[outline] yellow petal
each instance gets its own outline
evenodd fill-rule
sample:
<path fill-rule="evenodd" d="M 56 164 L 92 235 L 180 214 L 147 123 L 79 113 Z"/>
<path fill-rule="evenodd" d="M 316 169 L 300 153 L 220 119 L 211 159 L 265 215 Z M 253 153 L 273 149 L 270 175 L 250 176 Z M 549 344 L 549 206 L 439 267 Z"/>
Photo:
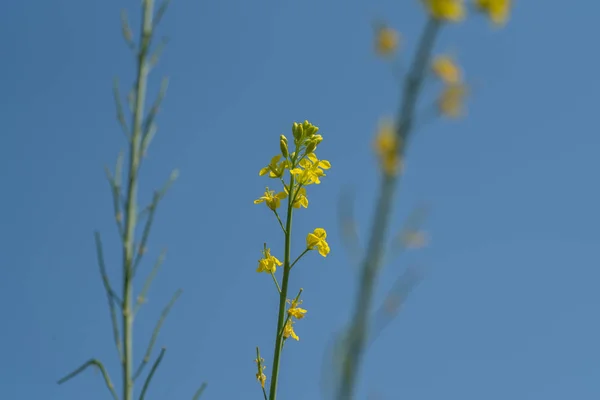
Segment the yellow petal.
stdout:
<path fill-rule="evenodd" d="M 273 261 L 277 266 L 281 266 L 282 264 L 282 262 L 275 257 L 273 256 L 271 256 L 271 258 Z"/>
<path fill-rule="evenodd" d="M 321 256 L 325 257 L 329 254 L 330 250 L 329 245 L 324 241 L 322 241 L 318 247 L 319 253 Z"/>
<path fill-rule="evenodd" d="M 306 315 L 304 315 L 307 311 L 307 310 L 300 308 L 291 308 L 288 310 L 288 314 L 291 316 L 292 316 L 297 319 L 301 319 Z"/>
<path fill-rule="evenodd" d="M 319 160 L 318 166 L 324 169 L 330 169 L 331 167 L 331 165 L 329 161 L 325 160 L 321 160 L 320 162 Z"/>
<path fill-rule="evenodd" d="M 327 233 L 326 233 L 325 229 L 321 228 L 317 228 L 314 230 L 314 234 L 318 237 L 324 239 L 327 237 Z"/>

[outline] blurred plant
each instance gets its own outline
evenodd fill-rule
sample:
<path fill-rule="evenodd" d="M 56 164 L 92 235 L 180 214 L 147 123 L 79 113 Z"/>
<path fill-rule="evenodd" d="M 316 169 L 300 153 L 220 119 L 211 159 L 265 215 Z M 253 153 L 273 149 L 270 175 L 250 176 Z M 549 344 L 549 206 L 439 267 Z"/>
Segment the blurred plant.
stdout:
<path fill-rule="evenodd" d="M 381 125 L 375 140 L 375 151 L 378 156 L 382 174 L 381 189 L 376 205 L 370 236 L 361 266 L 358 292 L 349 328 L 334 345 L 333 357 L 337 359 L 339 372 L 336 394 L 338 400 L 351 400 L 354 396 L 358 373 L 366 346 L 373 340 L 374 334 L 368 335 L 368 329 L 372 318 L 371 311 L 378 273 L 381 269 L 385 255 L 384 246 L 387 237 L 395 190 L 398 183 L 407 146 L 414 130 L 417 103 L 427 73 L 431 70 L 444 86 L 436 102 L 437 115 L 454 118 L 464 115 L 464 101 L 468 93 L 468 87 L 464 81 L 462 72 L 453 57 L 441 55 L 431 60 L 436 38 L 444 25 L 463 21 L 467 13 L 465 2 L 461 0 L 420 0 L 429 16 L 421 36 L 413 62 L 404 79 L 401 106 L 395 121 L 385 119 Z M 414 269 L 409 269 L 396 283 L 385 303 L 375 315 L 376 336 L 387 323 L 385 317 L 394 314 L 408 292 L 421 279 Z M 501 26 L 508 20 L 511 0 L 474 0 L 474 9 L 487 15 L 495 25 Z M 376 31 L 375 50 L 381 56 L 389 57 L 396 48 L 399 35 L 381 23 Z M 419 247 L 425 244 L 425 236 L 418 230 L 412 229 L 399 235 L 403 248 Z M 353 223 L 344 222 L 346 241 L 356 248 L 357 236 Z M 351 256 L 356 257 L 356 249 Z"/>
<path fill-rule="evenodd" d="M 160 330 L 170 310 L 183 291 L 178 290 L 164 309 L 154 329 L 146 351 L 142 359 L 134 371 L 133 338 L 133 320 L 145 300 L 152 282 L 165 257 L 165 250 L 161 253 L 145 281 L 139 294 L 135 297 L 133 290 L 133 280 L 147 248 L 147 244 L 155 214 L 159 203 L 178 176 L 177 170 L 173 171 L 169 179 L 162 189 L 155 191 L 152 202 L 141 212 L 138 211 L 137 199 L 138 179 L 142 161 L 157 130 L 155 120 L 167 89 L 168 79 L 163 79 L 158 96 L 145 117 L 146 90 L 149 73 L 156 64 L 167 40 L 160 41 L 155 48 L 151 51 L 155 30 L 170 4 L 170 0 L 164 0 L 155 12 L 154 0 L 142 0 L 141 9 L 141 27 L 139 37 L 139 43 L 135 43 L 125 11 L 121 13 L 122 33 L 129 48 L 135 53 L 137 64 L 135 84 L 128 97 L 129 107 L 132 114 L 132 127 L 128 126 L 122 105 L 118 82 L 115 79 L 114 94 L 118 121 L 126 137 L 128 144 L 128 164 L 127 179 L 123 187 L 122 183 L 123 151 L 119 155 L 113 176 L 107 167 L 106 171 L 112 194 L 115 219 L 123 249 L 122 262 L 122 292 L 120 296 L 114 290 L 107 273 L 100 233 L 96 231 L 95 236 L 98 263 L 103 284 L 107 295 L 115 344 L 122 369 L 122 396 L 118 395 L 106 369 L 100 360 L 92 359 L 58 381 L 60 385 L 92 366 L 97 367 L 102 373 L 106 385 L 114 400 L 134 400 L 134 381 L 139 377 L 150 360 Z M 158 356 L 153 363 L 142 386 L 139 399 L 143 400 L 154 375 L 164 356 L 166 349 L 162 348 Z M 140 241 L 136 242 L 136 228 L 144 222 Z M 192 398 L 199 399 L 207 384 L 203 384 Z M 122 320 L 119 325 L 118 312 Z"/>
<path fill-rule="evenodd" d="M 293 209 L 308 208 L 307 187 L 313 184 L 321 184 L 321 178 L 325 176 L 324 170 L 328 170 L 331 166 L 327 160 L 319 160 L 314 152 L 324 138 L 317 133 L 319 128 L 306 121 L 302 123 L 294 123 L 292 129 L 294 144 L 294 151 L 290 152 L 287 138 L 282 134 L 279 141 L 280 153 L 272 158 L 269 164 L 259 171 L 259 175 L 280 180 L 284 190 L 277 193 L 267 187 L 263 196 L 253 202 L 257 204 L 264 203 L 272 211 L 278 222 L 284 236 L 285 242 L 283 263 L 273 255 L 265 242 L 262 252 L 262 258 L 258 260 L 257 272 L 270 274 L 279 296 L 279 303 L 270 386 L 268 396 L 265 387 L 267 377 L 263 371 L 266 367 L 257 346 L 257 356 L 256 361 L 258 370 L 256 377 L 261 385 L 264 399 L 276 400 L 277 388 L 281 354 L 285 341 L 290 338 L 300 341 L 294 329 L 293 324 L 304 317 L 307 310 L 300 308 L 302 288 L 294 299 L 288 299 L 289 281 L 292 269 L 305 254 L 314 249 L 325 258 L 330 252 L 325 229 L 317 228 L 306 236 L 306 249 L 292 261 L 291 251 Z M 285 223 L 283 223 L 277 210 L 281 207 L 281 201 L 287 199 Z M 280 284 L 276 275 L 277 269 L 283 265 L 283 274 Z"/>

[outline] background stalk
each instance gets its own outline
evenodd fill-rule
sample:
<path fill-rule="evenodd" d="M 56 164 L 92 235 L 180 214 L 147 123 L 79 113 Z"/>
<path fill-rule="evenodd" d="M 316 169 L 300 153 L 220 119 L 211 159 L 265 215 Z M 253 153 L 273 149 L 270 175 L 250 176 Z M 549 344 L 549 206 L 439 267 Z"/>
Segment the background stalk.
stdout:
<path fill-rule="evenodd" d="M 383 173 L 380 195 L 376 205 L 371 234 L 361 272 L 359 290 L 356 300 L 353 317 L 345 345 L 345 349 L 337 400 L 352 400 L 354 393 L 358 372 L 362 359 L 367 336 L 369 317 L 377 275 L 383 256 L 383 248 L 387 233 L 394 194 L 398 179 L 397 176 Z M 427 73 L 431 54 L 441 23 L 430 17 L 421 36 L 416 56 L 405 81 L 403 93 L 402 105 L 399 112 L 396 133 L 399 140 L 398 152 L 401 159 L 405 152 L 408 139 L 412 128 L 415 108 L 420 92 L 423 80 Z"/>
<path fill-rule="evenodd" d="M 171 0 L 164 0 L 154 15 L 154 0 L 141 0 L 141 23 L 139 43 L 134 42 L 125 10 L 121 12 L 122 34 L 129 48 L 135 52 L 136 64 L 136 76 L 134 86 L 129 96 L 129 104 L 132 115 L 131 131 L 126 121 L 117 79 L 113 89 L 118 121 L 128 142 L 128 165 L 126 185 L 123 192 L 121 186 L 123 158 L 123 151 L 118 156 L 114 176 L 107 167 L 106 171 L 113 199 L 114 215 L 122 245 L 122 271 L 123 285 L 121 298 L 113 290 L 105 264 L 102 243 L 99 232 L 95 233 L 97 257 L 100 273 L 108 300 L 114 339 L 122 369 L 122 398 L 119 397 L 104 365 L 98 359 L 91 359 L 57 382 L 61 384 L 71 379 L 91 366 L 98 367 L 102 372 L 106 386 L 114 400 L 133 400 L 135 380 L 150 361 L 155 342 L 165 319 L 182 290 L 178 290 L 163 311 L 152 334 L 150 342 L 135 374 L 133 374 L 133 324 L 135 315 L 145 300 L 146 295 L 154 278 L 164 259 L 165 251 L 162 252 L 146 279 L 134 306 L 133 281 L 145 252 L 157 206 L 178 175 L 176 170 L 172 172 L 169 179 L 162 189 L 155 191 L 151 204 L 139 215 L 137 203 L 138 176 L 142 160 L 157 129 L 154 121 L 158 113 L 159 107 L 166 93 L 168 80 L 164 78 L 158 95 L 146 116 L 145 107 L 147 82 L 150 71 L 157 62 L 164 45 L 164 40 L 155 47 L 154 51 L 150 51 L 154 30 L 164 15 Z M 139 400 L 143 400 L 154 376 L 167 350 L 163 348 L 151 368 L 144 382 Z M 135 240 L 136 227 L 141 219 L 145 219 L 141 241 L 137 244 Z M 198 399 L 206 387 L 205 382 L 192 398 Z M 121 327 L 117 315 L 117 309 L 121 311 Z"/>
<path fill-rule="evenodd" d="M 122 400 L 133 400 L 133 336 L 133 262 L 135 255 L 135 247 L 134 238 L 137 221 L 137 180 L 140 163 L 142 131 L 148 72 L 148 65 L 147 58 L 149 45 L 152 32 L 152 14 L 154 6 L 153 0 L 144 0 L 142 7 L 142 25 L 140 37 L 140 44 L 137 63 L 137 77 L 135 87 L 135 93 L 133 118 L 133 128 L 129 148 L 129 160 L 128 183 L 126 195 L 125 214 L 125 229 L 123 241 L 123 290 L 122 315 L 124 358 L 122 369 L 123 391 Z"/>

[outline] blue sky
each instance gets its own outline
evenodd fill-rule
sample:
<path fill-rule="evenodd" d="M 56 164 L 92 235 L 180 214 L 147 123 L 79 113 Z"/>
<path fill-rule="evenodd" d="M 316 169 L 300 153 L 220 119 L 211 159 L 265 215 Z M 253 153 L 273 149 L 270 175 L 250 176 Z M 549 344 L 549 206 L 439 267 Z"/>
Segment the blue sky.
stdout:
<path fill-rule="evenodd" d="M 425 17 L 417 1 L 306 0 L 301 2 L 225 0 L 219 2 L 175 0 L 159 31 L 172 39 L 153 75 L 150 94 L 154 95 L 163 74 L 171 78 L 157 133 L 142 172 L 140 192 L 144 203 L 176 167 L 182 174 L 160 207 L 143 273 L 164 246 L 169 249 L 167 259 L 136 322 L 136 354 L 141 356 L 159 312 L 177 288 L 185 290 L 162 330 L 158 344 L 167 346 L 167 354 L 154 380 L 148 399 L 189 399 L 203 380 L 209 383 L 204 399 L 261 399 L 255 378 L 254 351 L 259 344 L 270 368 L 277 295 L 268 276 L 254 273 L 264 240 L 278 253 L 282 243 L 277 224 L 265 207 L 251 204 L 269 182 L 256 173 L 278 150 L 278 135 L 290 133 L 291 122 L 307 119 L 319 126 L 325 139 L 318 153 L 334 165 L 321 185 L 309 191 L 311 206 L 295 219 L 295 251 L 300 250 L 307 232 L 318 226 L 328 229 L 332 253 L 325 259 L 311 253 L 293 272 L 291 291 L 303 287 L 307 317 L 295 326 L 302 341 L 285 346 L 280 385 L 281 399 L 320 399 L 319 380 L 324 352 L 333 334 L 346 323 L 357 277 L 339 238 L 336 209 L 340 190 L 350 185 L 357 191 L 356 214 L 365 241 L 379 178 L 370 145 L 378 119 L 397 110 L 399 87 L 388 65 L 372 54 L 372 20 L 382 17 L 403 33 L 403 59 L 411 57 Z M 429 248 L 407 254 L 386 267 L 380 279 L 378 302 L 407 266 L 425 267 L 425 279 L 411 294 L 402 311 L 368 350 L 359 390 L 360 399 L 597 399 L 600 395 L 600 292 L 598 151 L 600 144 L 597 116 L 600 60 L 593 37 L 600 6 L 591 0 L 571 4 L 560 0 L 517 2 L 509 26 L 498 32 L 479 16 L 444 30 L 435 50 L 455 52 L 475 88 L 466 119 L 458 122 L 436 121 L 421 128 L 412 143 L 392 225 L 398 228 L 412 208 L 426 201 L 433 211 L 425 226 L 432 238 Z M 118 279 L 119 246 L 112 220 L 110 192 L 103 173 L 125 143 L 115 119 L 111 88 L 114 75 L 128 88 L 133 75 L 133 59 L 120 37 L 119 12 L 123 6 L 137 22 L 139 1 L 4 1 L 0 7 L 0 117 L 3 127 L 0 164 L 4 189 L 0 211 L 0 309 L 5 321 L 1 331 L 0 392 L 7 399 L 109 399 L 100 375 L 90 370 L 61 387 L 56 380 L 92 356 L 103 360 L 115 382 L 120 380 L 103 289 L 95 262 L 93 229 L 102 232 L 110 273 Z M 428 90 L 424 108 L 435 92 Z"/>

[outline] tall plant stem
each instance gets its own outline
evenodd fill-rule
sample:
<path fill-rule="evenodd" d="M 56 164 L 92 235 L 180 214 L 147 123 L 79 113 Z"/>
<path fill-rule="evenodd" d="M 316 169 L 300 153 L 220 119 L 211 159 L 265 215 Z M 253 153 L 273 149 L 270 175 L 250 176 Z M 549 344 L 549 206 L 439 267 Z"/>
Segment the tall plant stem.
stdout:
<path fill-rule="evenodd" d="M 122 400 L 133 400 L 133 331 L 133 262 L 135 255 L 135 247 L 134 238 L 137 219 L 137 180 L 141 157 L 141 145 L 148 70 L 147 58 L 152 30 L 152 22 L 153 0 L 144 0 L 142 7 L 142 24 L 137 62 L 137 74 L 135 86 L 135 93 L 132 130 L 129 146 L 129 166 L 125 210 L 125 227 L 123 241 L 123 278 L 122 317 L 124 356 L 122 368 L 123 392 Z"/>
<path fill-rule="evenodd" d="M 337 400 L 352 400 L 360 364 L 362 360 L 367 334 L 369 316 L 377 275 L 383 255 L 383 247 L 387 232 L 394 194 L 397 183 L 397 176 L 383 174 L 380 195 L 376 205 L 371 234 L 362 268 L 359 289 L 354 310 L 354 314 L 347 339 Z M 441 22 L 431 18 L 426 25 L 421 37 L 416 56 L 407 77 L 404 85 L 402 106 L 399 111 L 396 134 L 400 140 L 399 152 L 404 153 L 413 123 L 414 112 L 424 77 L 427 73 L 430 57 Z"/>
<path fill-rule="evenodd" d="M 294 176 L 292 175 L 290 179 L 290 192 L 288 197 L 287 212 L 285 231 L 285 243 L 284 266 L 284 270 L 280 294 L 276 336 L 273 361 L 272 373 L 269 394 L 269 400 L 275 400 L 277 393 L 278 375 L 280 364 L 281 351 L 283 346 L 283 331 L 285 319 L 285 312 L 288 288 L 288 284 L 291 267 L 290 261 L 291 257 L 291 239 L 293 200 L 292 188 L 294 187 Z"/>

